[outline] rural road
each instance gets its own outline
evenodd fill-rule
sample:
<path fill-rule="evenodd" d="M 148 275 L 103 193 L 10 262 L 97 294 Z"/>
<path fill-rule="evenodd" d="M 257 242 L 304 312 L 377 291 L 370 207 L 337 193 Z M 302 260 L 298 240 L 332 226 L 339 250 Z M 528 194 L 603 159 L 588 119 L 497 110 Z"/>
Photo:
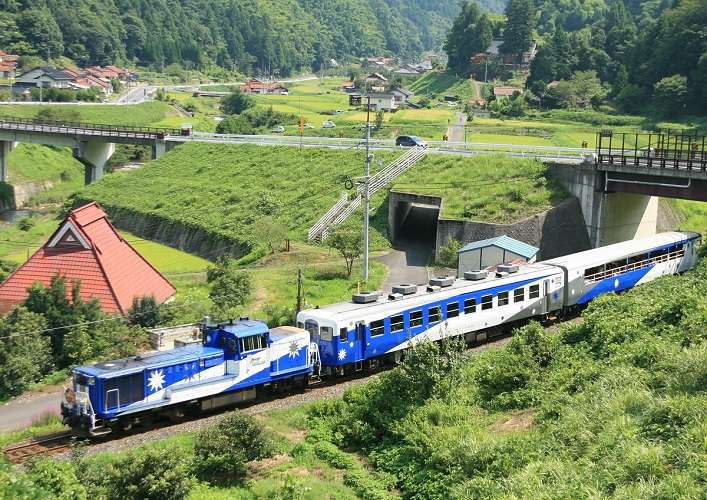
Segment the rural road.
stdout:
<path fill-rule="evenodd" d="M 461 112 L 456 112 L 456 122 L 449 125 L 447 132 L 449 142 L 456 142 L 458 143 L 465 142 L 464 126 L 466 122 L 467 117 L 468 116 Z"/>
<path fill-rule="evenodd" d="M 129 90 L 120 96 L 115 102 L 117 104 L 136 104 L 144 102 L 151 99 L 157 87 L 151 86 L 141 85 L 137 87 Z"/>
<path fill-rule="evenodd" d="M 7 402 L 0 407 L 0 432 L 7 432 L 27 427 L 31 425 L 32 421 L 44 414 L 49 413 L 59 415 L 62 395 L 62 389 L 49 392 L 44 392 L 28 395 L 22 395 Z"/>

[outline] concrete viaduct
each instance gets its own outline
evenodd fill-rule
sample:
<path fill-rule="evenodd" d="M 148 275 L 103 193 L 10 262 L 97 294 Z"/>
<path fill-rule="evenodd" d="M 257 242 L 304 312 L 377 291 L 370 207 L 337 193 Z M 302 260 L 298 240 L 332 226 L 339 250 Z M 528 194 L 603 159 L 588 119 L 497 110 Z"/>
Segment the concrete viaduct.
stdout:
<path fill-rule="evenodd" d="M 579 198 L 591 246 L 596 247 L 624 240 L 655 234 L 658 214 L 658 197 L 686 199 L 707 202 L 707 155 L 705 137 L 683 133 L 633 134 L 605 131 L 598 133 L 596 154 L 579 166 L 555 165 L 551 166 L 551 174 L 565 185 L 569 192 Z"/>
<path fill-rule="evenodd" d="M 87 184 L 100 179 L 103 175 L 105 164 L 115 151 L 115 144 L 127 144 L 150 145 L 152 149 L 152 158 L 156 159 L 180 143 L 178 138 L 190 134 L 190 129 L 164 129 L 141 127 L 117 126 L 81 123 L 54 122 L 10 117 L 0 117 L 0 181 L 7 182 L 8 156 L 16 143 L 21 142 L 68 147 L 72 148 L 75 156 L 85 167 L 85 178 Z"/>

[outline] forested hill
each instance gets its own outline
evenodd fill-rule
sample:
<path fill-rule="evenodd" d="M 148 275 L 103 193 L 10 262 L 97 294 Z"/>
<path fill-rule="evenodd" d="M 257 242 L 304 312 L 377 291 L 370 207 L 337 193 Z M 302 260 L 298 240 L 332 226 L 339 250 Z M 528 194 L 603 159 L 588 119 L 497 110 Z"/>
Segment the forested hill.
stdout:
<path fill-rule="evenodd" d="M 211 63 L 230 69 L 235 67 L 245 72 L 270 69 L 285 75 L 301 70 L 316 69 L 331 58 L 341 60 L 351 56 L 368 56 L 388 53 L 413 58 L 422 50 L 439 47 L 459 9 L 459 0 L 0 0 L 0 48 L 25 54 L 33 52 L 44 57 L 48 51 L 54 56 L 63 54 L 81 64 L 141 63 L 146 65 L 179 62 L 199 68 Z M 485 0 L 486 7 L 497 10 L 503 6 L 504 0 Z"/>

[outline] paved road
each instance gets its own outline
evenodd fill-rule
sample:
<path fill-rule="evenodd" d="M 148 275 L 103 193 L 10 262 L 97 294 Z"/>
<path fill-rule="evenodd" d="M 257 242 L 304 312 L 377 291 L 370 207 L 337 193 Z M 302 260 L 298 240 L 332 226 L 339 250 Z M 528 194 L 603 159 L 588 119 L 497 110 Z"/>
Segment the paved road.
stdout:
<path fill-rule="evenodd" d="M 10 401 L 0 406 L 0 432 L 5 432 L 20 429 L 31 425 L 33 420 L 44 414 L 49 413 L 59 415 L 62 395 L 62 390 L 60 389 L 50 392 L 21 396 Z"/>
<path fill-rule="evenodd" d="M 129 90 L 120 96 L 115 102 L 117 104 L 136 104 L 151 100 L 156 90 L 156 87 L 147 85 L 141 85 L 137 87 Z"/>
<path fill-rule="evenodd" d="M 461 112 L 456 112 L 455 120 L 455 124 L 450 124 L 447 131 L 448 139 L 451 142 L 461 143 L 465 142 L 464 126 L 466 123 L 467 115 Z"/>

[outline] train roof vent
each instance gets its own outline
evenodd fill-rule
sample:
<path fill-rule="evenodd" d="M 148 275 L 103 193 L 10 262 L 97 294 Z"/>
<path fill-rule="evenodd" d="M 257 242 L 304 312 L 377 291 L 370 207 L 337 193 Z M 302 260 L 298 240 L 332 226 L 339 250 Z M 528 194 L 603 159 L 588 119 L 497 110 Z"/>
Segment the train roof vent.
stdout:
<path fill-rule="evenodd" d="M 359 304 L 364 304 L 376 302 L 378 300 L 379 296 L 378 292 L 363 292 L 357 293 L 352 295 L 352 302 Z"/>
<path fill-rule="evenodd" d="M 482 270 L 473 270 L 464 272 L 464 279 L 469 280 L 476 281 L 485 279 L 488 275 L 488 271 L 484 269 Z"/>
<path fill-rule="evenodd" d="M 497 266 L 497 271 L 499 272 L 514 273 L 518 272 L 519 268 L 519 264 L 505 264 L 505 263 Z"/>
<path fill-rule="evenodd" d="M 413 294 L 417 292 L 417 285 L 411 284 L 400 284 L 392 286 L 392 293 L 398 293 L 404 295 L 408 295 Z"/>
<path fill-rule="evenodd" d="M 441 287 L 447 287 L 453 284 L 455 280 L 455 276 L 447 276 L 445 277 L 438 277 L 430 279 L 429 285 Z"/>
<path fill-rule="evenodd" d="M 510 273 L 503 271 L 497 271 L 496 273 L 496 277 L 498 278 L 502 278 L 507 276 Z"/>
<path fill-rule="evenodd" d="M 427 292 L 435 292 L 441 289 L 441 287 L 436 285 L 428 285 L 426 288 Z"/>
<path fill-rule="evenodd" d="M 388 295 L 388 299 L 391 301 L 399 300 L 403 298 L 403 294 L 399 293 L 392 293 Z"/>

